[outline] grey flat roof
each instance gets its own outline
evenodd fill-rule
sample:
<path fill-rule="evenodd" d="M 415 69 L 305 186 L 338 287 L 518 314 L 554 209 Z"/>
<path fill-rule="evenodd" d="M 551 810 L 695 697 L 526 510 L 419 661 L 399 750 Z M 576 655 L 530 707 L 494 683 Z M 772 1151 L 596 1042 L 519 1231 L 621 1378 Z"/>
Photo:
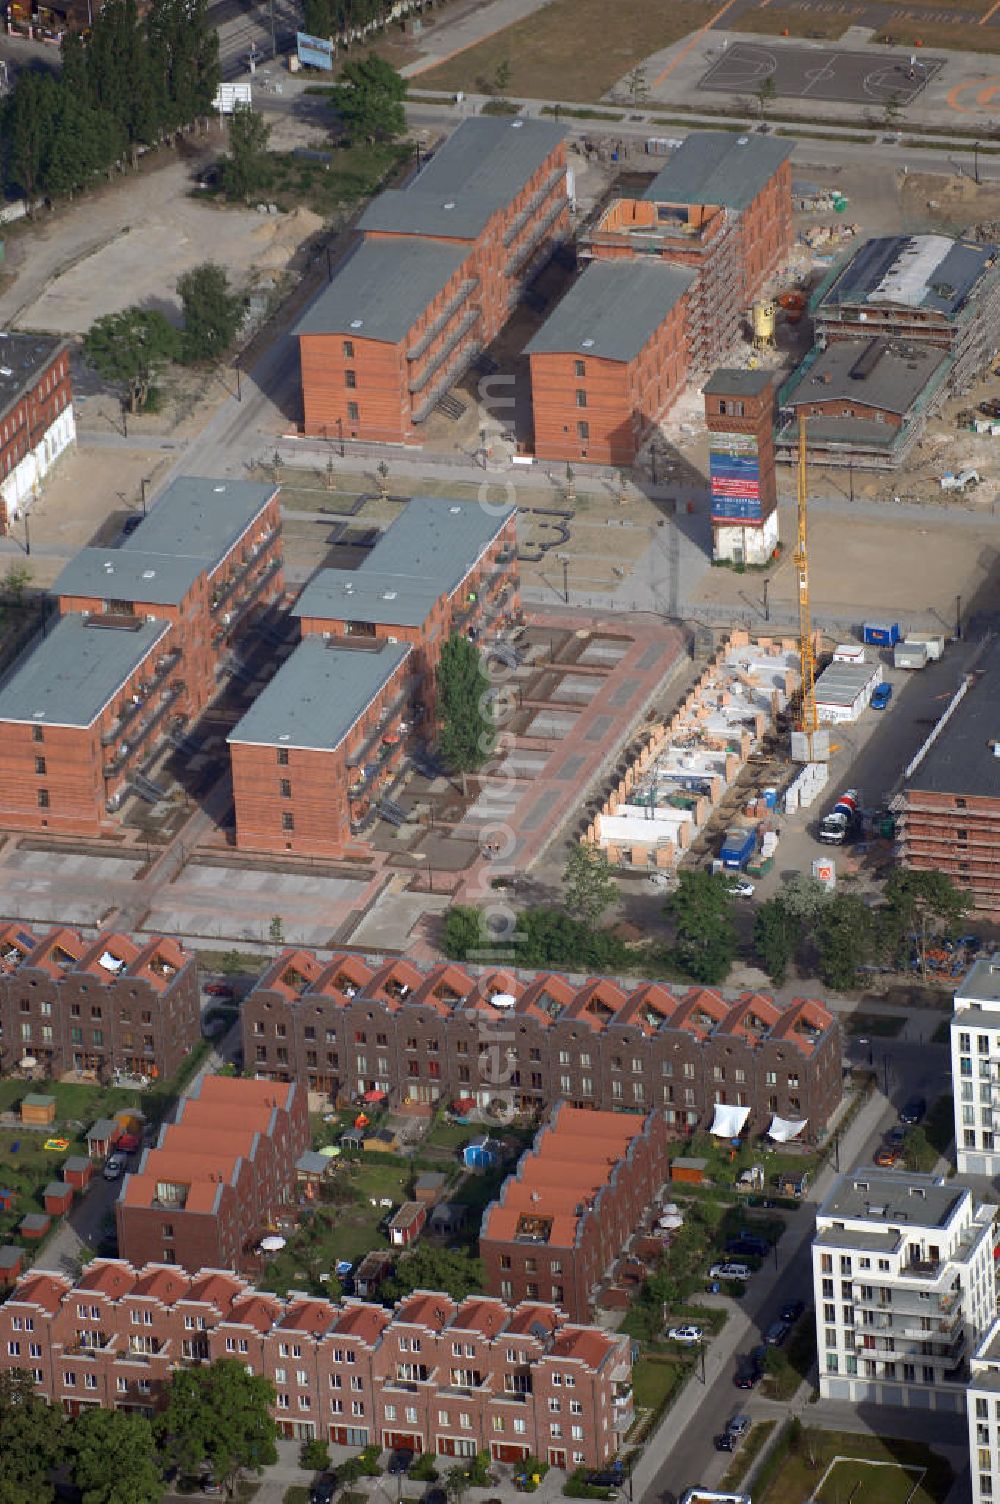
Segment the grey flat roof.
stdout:
<path fill-rule="evenodd" d="M 825 348 L 810 352 L 782 394 L 782 407 L 839 400 L 855 400 L 860 404 L 904 416 L 929 386 L 940 384 L 951 362 L 947 352 L 938 348 L 875 337 L 866 339 L 831 340 Z"/>
<path fill-rule="evenodd" d="M 463 121 L 430 158 L 412 181 L 411 192 L 452 198 L 459 194 L 480 195 L 498 208 L 508 204 L 522 189 L 564 139 L 566 133 L 560 125 L 547 121 L 497 116 L 479 116 Z"/>
<path fill-rule="evenodd" d="M 1000 1003 L 1000 953 L 978 958 L 957 988 L 955 995 L 957 999 L 973 1002 Z M 953 1013 L 951 1022 L 953 1027 L 969 1029 L 969 1012 L 967 1008 Z"/>
<path fill-rule="evenodd" d="M 353 620 L 379 624 L 421 626 L 439 597 L 435 586 L 429 581 L 411 581 L 376 570 L 349 570 L 329 568 L 322 570 L 309 581 L 296 602 L 293 614 L 304 617 Z"/>
<path fill-rule="evenodd" d="M 702 389 L 704 394 L 711 395 L 756 396 L 767 390 L 773 384 L 773 373 L 766 370 L 749 371 L 736 368 L 721 368 L 715 370 Z"/>
<path fill-rule="evenodd" d="M 1000 735 L 1000 719 L 997 708 L 1000 698 L 1000 641 L 992 645 L 976 666 L 971 686 L 922 760 L 906 782 L 906 789 L 971 796 L 1000 797 L 1000 760 L 992 750 Z"/>
<path fill-rule="evenodd" d="M 179 604 L 205 568 L 205 562 L 197 558 L 114 548 L 83 548 L 68 564 L 51 587 L 54 595 L 63 596 L 92 597 L 162 605 Z"/>
<path fill-rule="evenodd" d="M 1000 254 L 999 246 L 959 240 L 940 234 L 882 237 L 865 241 L 836 276 L 820 300 L 819 312 L 828 307 L 862 304 L 921 307 L 953 318 L 960 312 L 983 274 L 992 268 Z"/>
<path fill-rule="evenodd" d="M 66 342 L 60 337 L 3 330 L 0 334 L 0 417 L 4 414 L 37 379 Z"/>
<path fill-rule="evenodd" d="M 850 706 L 874 675 L 877 666 L 870 663 L 857 664 L 833 662 L 816 678 L 815 689 L 816 699 L 822 703 Z"/>
<path fill-rule="evenodd" d="M 633 360 L 695 279 L 694 270 L 656 261 L 613 260 L 591 262 L 526 347 L 527 354 L 549 354 L 569 352 L 620 361 Z"/>
<path fill-rule="evenodd" d="M 138 622 L 135 627 L 100 625 L 100 618 L 67 615 L 25 656 L 21 658 L 0 690 L 0 721 L 79 727 L 91 725 L 169 628 L 167 621 Z"/>
<path fill-rule="evenodd" d="M 884 422 L 855 418 L 809 417 L 807 430 L 809 446 L 840 445 L 845 447 L 891 449 L 910 432 L 910 423 L 905 421 L 901 430 Z M 777 442 L 798 447 L 798 423 L 787 423 L 778 433 Z"/>
<path fill-rule="evenodd" d="M 939 1176 L 862 1166 L 837 1180 L 817 1212 L 817 1217 L 825 1219 L 858 1219 L 868 1221 L 876 1227 L 945 1227 L 967 1191 L 963 1185 L 947 1182 Z"/>
<path fill-rule="evenodd" d="M 814 1246 L 856 1249 L 860 1251 L 891 1253 L 897 1249 L 900 1241 L 898 1233 L 849 1230 L 840 1230 L 830 1227 L 817 1232 L 813 1240 Z"/>
<path fill-rule="evenodd" d="M 481 193 L 454 192 L 451 196 L 414 187 L 409 189 L 389 189 L 378 195 L 364 212 L 359 222 L 360 230 L 472 240 L 480 234 L 498 207 L 495 199 Z"/>
<path fill-rule="evenodd" d="M 294 330 L 295 334 L 340 334 L 396 344 L 403 340 L 434 298 L 438 296 L 469 254 L 467 249 L 419 239 L 362 240 L 306 312 Z"/>
<path fill-rule="evenodd" d="M 120 552 L 196 559 L 210 571 L 221 561 L 279 489 L 273 484 L 229 479 L 221 480 L 202 477 L 184 476 L 174 480 L 150 508 L 148 515 L 121 545 Z"/>
<path fill-rule="evenodd" d="M 699 131 L 689 134 L 657 176 L 644 195 L 645 199 L 665 203 L 714 204 L 744 210 L 793 152 L 794 142 L 756 134 L 738 135 L 734 132 Z"/>
<path fill-rule="evenodd" d="M 227 738 L 230 743 L 331 750 L 341 743 L 356 721 L 410 652 L 409 646 L 383 642 L 376 648 L 351 648 L 312 636 L 302 641 Z"/>

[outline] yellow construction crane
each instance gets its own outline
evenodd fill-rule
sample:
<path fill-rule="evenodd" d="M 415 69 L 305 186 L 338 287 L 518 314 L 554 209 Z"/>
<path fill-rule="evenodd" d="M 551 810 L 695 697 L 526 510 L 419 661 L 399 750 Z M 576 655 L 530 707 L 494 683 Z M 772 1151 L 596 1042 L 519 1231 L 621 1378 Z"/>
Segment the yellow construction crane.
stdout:
<path fill-rule="evenodd" d="M 800 410 L 798 424 L 797 539 L 794 557 L 798 580 L 799 620 L 799 643 L 801 686 L 801 712 L 800 729 L 808 735 L 810 760 L 812 753 L 812 737 L 818 726 L 815 692 L 815 666 L 810 607 L 808 561 L 807 524 L 808 499 L 807 494 L 807 455 L 805 414 Z"/>

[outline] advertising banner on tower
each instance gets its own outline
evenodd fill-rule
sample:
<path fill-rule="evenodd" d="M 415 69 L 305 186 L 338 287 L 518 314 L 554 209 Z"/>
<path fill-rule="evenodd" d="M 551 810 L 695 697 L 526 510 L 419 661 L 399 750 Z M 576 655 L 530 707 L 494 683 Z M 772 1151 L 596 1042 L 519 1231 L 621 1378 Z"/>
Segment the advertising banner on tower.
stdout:
<path fill-rule="evenodd" d="M 763 521 L 760 494 L 760 476 L 757 440 L 755 436 L 741 433 L 710 433 L 709 470 L 713 521 L 759 524 Z"/>

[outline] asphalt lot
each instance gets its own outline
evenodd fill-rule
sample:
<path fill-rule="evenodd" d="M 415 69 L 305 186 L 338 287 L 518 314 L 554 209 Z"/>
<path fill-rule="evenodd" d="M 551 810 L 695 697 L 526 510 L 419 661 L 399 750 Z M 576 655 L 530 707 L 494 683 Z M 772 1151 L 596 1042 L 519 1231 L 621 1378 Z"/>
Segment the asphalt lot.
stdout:
<path fill-rule="evenodd" d="M 738 42 L 727 47 L 706 72 L 700 83 L 701 90 L 730 93 L 754 92 L 769 78 L 778 97 L 861 104 L 884 103 L 893 97 L 901 108 L 911 103 L 944 65 L 942 59 L 922 58 L 911 66 L 908 60 L 894 56 L 886 60 L 864 53 L 846 52 L 836 48 L 797 47 L 783 43 L 774 47 L 766 42 Z"/>

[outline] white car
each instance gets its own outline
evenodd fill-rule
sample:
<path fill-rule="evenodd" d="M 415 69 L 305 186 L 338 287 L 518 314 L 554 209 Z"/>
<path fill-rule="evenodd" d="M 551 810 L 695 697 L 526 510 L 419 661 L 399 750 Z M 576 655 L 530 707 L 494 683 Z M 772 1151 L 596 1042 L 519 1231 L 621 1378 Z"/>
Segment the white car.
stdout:
<path fill-rule="evenodd" d="M 728 885 L 731 892 L 734 896 L 745 899 L 753 898 L 755 891 L 755 886 L 750 880 L 744 877 L 739 877 L 731 880 Z"/>
<path fill-rule="evenodd" d="M 725 1262 L 712 1265 L 709 1270 L 709 1277 L 714 1280 L 749 1280 L 752 1272 L 747 1264 L 736 1262 Z"/>
<path fill-rule="evenodd" d="M 660 889 L 666 889 L 676 886 L 676 879 L 667 874 L 658 872 L 654 872 L 649 875 L 648 880 L 649 884 L 654 887 Z"/>
<path fill-rule="evenodd" d="M 683 1344 L 695 1344 L 701 1342 L 704 1336 L 703 1329 L 695 1325 L 688 1325 L 669 1329 L 667 1333 L 668 1339 Z"/>

